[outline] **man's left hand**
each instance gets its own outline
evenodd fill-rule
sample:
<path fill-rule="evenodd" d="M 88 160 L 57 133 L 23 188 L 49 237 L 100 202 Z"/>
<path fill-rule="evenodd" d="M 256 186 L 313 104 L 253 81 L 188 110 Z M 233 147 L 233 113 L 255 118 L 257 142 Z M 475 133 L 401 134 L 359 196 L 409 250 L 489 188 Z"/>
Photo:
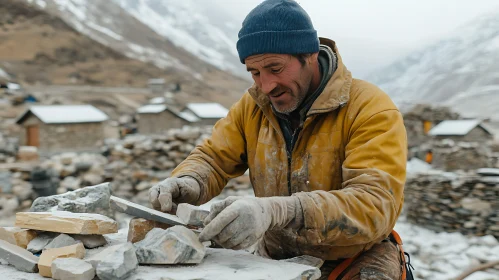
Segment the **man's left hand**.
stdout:
<path fill-rule="evenodd" d="M 265 233 L 269 229 L 286 227 L 291 221 L 295 221 L 297 212 L 302 220 L 301 207 L 297 197 L 244 198 L 240 198 L 230 197 L 225 200 L 212 205 L 210 215 L 206 218 L 204 222 L 206 226 L 200 234 L 198 238 L 202 241 L 213 240 L 225 248 L 232 249 L 244 249 L 256 243 Z"/>

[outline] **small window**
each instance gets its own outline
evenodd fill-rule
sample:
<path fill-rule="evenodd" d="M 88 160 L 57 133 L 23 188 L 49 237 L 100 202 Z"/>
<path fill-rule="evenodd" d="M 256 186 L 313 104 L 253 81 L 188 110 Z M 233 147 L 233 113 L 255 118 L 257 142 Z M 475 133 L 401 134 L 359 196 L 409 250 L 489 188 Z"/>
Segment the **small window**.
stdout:
<path fill-rule="evenodd" d="M 428 134 L 432 127 L 432 122 L 430 121 L 423 121 L 423 130 L 426 136 Z"/>

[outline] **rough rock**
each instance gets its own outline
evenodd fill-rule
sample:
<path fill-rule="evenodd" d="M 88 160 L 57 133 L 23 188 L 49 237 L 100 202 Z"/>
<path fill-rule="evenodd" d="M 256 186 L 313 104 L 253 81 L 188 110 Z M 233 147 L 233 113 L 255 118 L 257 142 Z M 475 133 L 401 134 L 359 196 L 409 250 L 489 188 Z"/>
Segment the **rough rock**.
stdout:
<path fill-rule="evenodd" d="M 81 241 L 85 247 L 86 248 L 91 249 L 103 246 L 107 244 L 108 243 L 105 237 L 101 235 L 72 235 L 72 237 L 76 240 Z"/>
<path fill-rule="evenodd" d="M 17 269 L 21 271 L 28 272 L 37 272 L 38 268 L 37 264 L 39 259 L 35 256 L 26 250 L 20 247 L 7 242 L 0 239 L 0 259 L 4 260 L 8 263 L 12 265 Z"/>
<path fill-rule="evenodd" d="M 202 227 L 204 219 L 209 215 L 209 211 L 201 209 L 197 206 L 185 203 L 181 203 L 180 205 L 179 203 L 177 210 L 176 215 L 187 224 L 199 227 Z"/>
<path fill-rule="evenodd" d="M 31 184 L 27 182 L 22 181 L 14 184 L 14 186 L 12 189 L 12 193 L 18 197 L 19 201 L 23 201 L 27 200 L 31 198 L 33 194 L 33 189 Z"/>
<path fill-rule="evenodd" d="M 64 194 L 37 198 L 33 203 L 30 211 L 35 212 L 62 211 L 67 211 L 77 213 L 95 213 L 109 215 L 109 201 L 111 194 L 109 183 L 105 183 L 95 186 L 87 187 L 70 192 Z"/>
<path fill-rule="evenodd" d="M 140 264 L 197 264 L 201 262 L 205 255 L 206 249 L 201 243 L 195 233 L 188 229 L 182 226 L 175 226 L 164 230 L 157 228 L 151 230 L 142 241 L 136 243 L 135 245 L 137 249 L 137 257 Z"/>
<path fill-rule="evenodd" d="M 61 234 L 56 237 L 49 243 L 43 248 L 45 249 L 49 249 L 65 247 L 70 246 L 75 244 L 80 243 L 80 242 L 76 240 L 72 237 L 66 234 Z"/>
<path fill-rule="evenodd" d="M 91 258 L 87 259 L 92 265 L 96 269 L 96 273 L 99 279 L 106 280 L 125 279 L 133 273 L 138 266 L 137 258 L 134 246 L 131 243 L 127 242 L 128 243 L 111 246 Z"/>
<path fill-rule="evenodd" d="M 26 249 L 28 244 L 37 236 L 37 234 L 34 230 L 23 229 L 15 227 L 0 227 L 0 240 L 3 240 L 23 248 Z"/>
<path fill-rule="evenodd" d="M 178 131 L 175 135 L 178 139 L 183 140 L 193 140 L 198 138 L 201 134 L 202 133 L 198 130 L 180 130 L 182 131 Z"/>
<path fill-rule="evenodd" d="M 27 249 L 30 252 L 35 254 L 40 252 L 57 236 L 56 233 L 48 232 L 42 232 L 28 244 Z"/>
<path fill-rule="evenodd" d="M 103 234 L 116 233 L 118 229 L 118 225 L 117 222 L 103 215 L 95 214 L 74 213 L 62 211 L 58 211 L 54 212 L 20 212 L 16 214 L 16 227 L 38 230 L 74 234 Z"/>
<path fill-rule="evenodd" d="M 280 260 L 282 261 L 299 264 L 311 266 L 319 268 L 323 265 L 324 261 L 322 259 L 307 255 L 304 255 L 300 256 L 288 259 Z"/>
<path fill-rule="evenodd" d="M 0 193 L 10 193 L 12 189 L 11 176 L 11 172 L 7 171 L 0 171 Z"/>
<path fill-rule="evenodd" d="M 52 278 L 58 280 L 92 280 L 95 276 L 95 270 L 92 265 L 80 259 L 74 258 L 60 258 L 53 261 L 51 269 L 52 274 Z"/>
<path fill-rule="evenodd" d="M 82 243 L 77 244 L 65 247 L 44 250 L 40 256 L 38 264 L 39 274 L 45 277 L 52 277 L 52 273 L 51 269 L 52 263 L 55 259 L 60 258 L 77 258 L 82 259 L 85 255 L 85 249 Z"/>
<path fill-rule="evenodd" d="M 19 205 L 18 198 L 12 195 L 8 195 L 2 196 L 0 193 L 0 204 L 3 208 L 0 208 L 0 217 L 2 217 L 11 216 Z"/>
<path fill-rule="evenodd" d="M 147 233 L 154 228 L 159 228 L 166 229 L 172 226 L 170 225 L 154 221 L 147 220 L 142 218 L 133 218 L 130 220 L 127 240 L 128 242 L 135 243 L 140 241 L 144 239 Z"/>
<path fill-rule="evenodd" d="M 39 159 L 38 151 L 37 147 L 31 146 L 20 146 L 17 155 L 18 160 L 21 161 L 34 161 Z"/>

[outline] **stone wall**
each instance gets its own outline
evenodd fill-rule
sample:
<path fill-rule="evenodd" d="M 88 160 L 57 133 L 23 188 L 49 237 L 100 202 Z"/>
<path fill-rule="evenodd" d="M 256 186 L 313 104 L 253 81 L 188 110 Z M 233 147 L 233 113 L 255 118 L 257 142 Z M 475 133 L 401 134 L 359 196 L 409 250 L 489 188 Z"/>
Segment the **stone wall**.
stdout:
<path fill-rule="evenodd" d="M 473 129 L 466 135 L 462 136 L 438 136 L 434 138 L 439 139 L 450 139 L 454 141 L 471 142 L 483 143 L 492 141 L 494 137 L 480 126 L 478 126 Z"/>
<path fill-rule="evenodd" d="M 415 147 L 419 146 L 430 139 L 431 137 L 424 132 L 424 128 L 423 121 L 431 121 L 432 127 L 445 120 L 455 120 L 460 118 L 459 114 L 451 111 L 448 107 L 433 107 L 427 104 L 419 104 L 414 106 L 410 111 L 404 114 L 404 122 L 406 129 L 408 137 L 408 144 L 409 148 Z"/>
<path fill-rule="evenodd" d="M 153 114 L 139 114 L 138 125 L 138 130 L 140 134 L 158 134 L 165 133 L 167 130 L 175 128 L 180 128 L 190 123 L 180 118 L 171 112 L 167 110 L 163 111 L 164 112 Z"/>
<path fill-rule="evenodd" d="M 65 152 L 69 151 L 74 152 L 95 151 L 99 151 L 104 143 L 104 123 L 80 123 L 58 124 L 46 124 L 40 121 L 36 116 L 32 115 L 23 122 L 22 126 L 26 127 L 30 125 L 39 125 L 39 152 L 43 154 L 49 154 Z M 19 135 L 21 145 L 27 145 L 26 131 L 24 128 Z"/>
<path fill-rule="evenodd" d="M 211 133 L 211 128 L 185 127 L 181 129 L 172 129 L 163 134 L 151 136 L 139 135 L 131 135 L 122 140 L 116 140 L 108 141 L 102 149 L 104 154 L 88 153 L 64 153 L 52 156 L 39 164 L 36 169 L 46 170 L 58 178 L 51 178 L 50 182 L 57 182 L 58 186 L 55 188 L 59 194 L 79 189 L 83 187 L 96 185 L 105 182 L 110 182 L 114 195 L 149 206 L 148 191 L 151 186 L 169 177 L 173 169 L 188 156 L 194 147 L 208 137 Z M 12 165 L 9 185 L 5 184 L 12 193 L 0 194 L 0 199 L 10 199 L 12 203 L 16 202 L 15 206 L 9 211 L 13 211 L 16 206 L 29 207 L 31 203 L 37 196 L 37 185 L 45 182 L 34 182 L 32 174 L 33 170 L 17 165 Z M 232 195 L 247 195 L 252 193 L 249 176 L 246 174 L 230 181 L 218 198 L 222 198 Z M 0 211 L 0 216 L 6 211 Z M 8 177 L 9 173 L 3 176 Z"/>
<path fill-rule="evenodd" d="M 475 173 L 448 173 L 436 171 L 424 174 L 418 174 L 408 178 L 405 188 L 405 201 L 404 210 L 409 221 L 436 231 L 459 232 L 464 234 L 481 236 L 486 235 L 492 235 L 499 239 L 499 176 L 481 176 Z"/>
<path fill-rule="evenodd" d="M 433 159 L 432 166 L 437 169 L 446 171 L 465 170 L 474 170 L 480 168 L 494 167 L 494 163 L 491 151 L 489 147 L 481 143 L 471 142 L 455 142 L 449 139 L 446 139 L 441 141 L 434 141 L 429 144 L 427 148 L 432 150 L 433 154 Z"/>

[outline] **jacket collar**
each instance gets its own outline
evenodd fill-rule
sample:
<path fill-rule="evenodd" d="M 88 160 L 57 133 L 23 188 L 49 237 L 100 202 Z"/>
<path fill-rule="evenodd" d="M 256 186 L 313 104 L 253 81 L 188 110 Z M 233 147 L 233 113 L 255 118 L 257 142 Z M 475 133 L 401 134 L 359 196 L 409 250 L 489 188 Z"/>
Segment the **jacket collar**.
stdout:
<path fill-rule="evenodd" d="M 329 46 L 336 54 L 338 61 L 337 69 L 326 85 L 323 91 L 313 104 L 307 114 L 308 115 L 330 112 L 336 110 L 338 107 L 343 106 L 348 102 L 350 89 L 352 81 L 351 73 L 343 63 L 335 42 L 332 40 L 325 38 L 319 38 L 321 44 Z M 254 84 L 248 91 L 255 101 L 261 108 L 265 114 L 273 114 L 271 107 L 270 100 L 266 94 L 262 93 L 260 89 Z"/>

